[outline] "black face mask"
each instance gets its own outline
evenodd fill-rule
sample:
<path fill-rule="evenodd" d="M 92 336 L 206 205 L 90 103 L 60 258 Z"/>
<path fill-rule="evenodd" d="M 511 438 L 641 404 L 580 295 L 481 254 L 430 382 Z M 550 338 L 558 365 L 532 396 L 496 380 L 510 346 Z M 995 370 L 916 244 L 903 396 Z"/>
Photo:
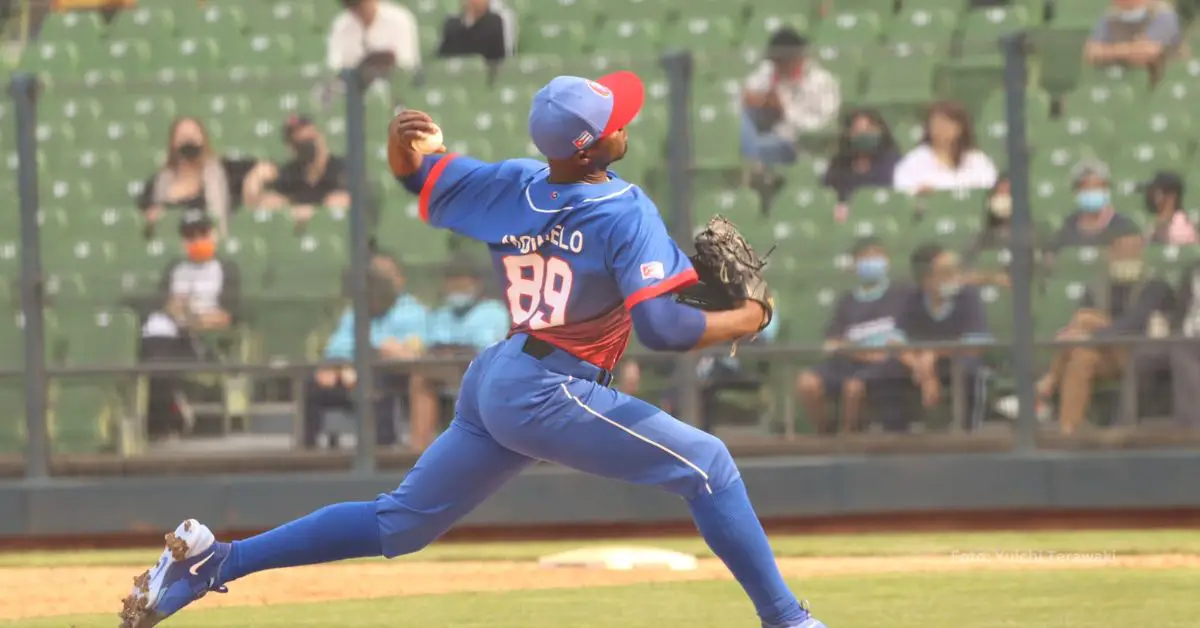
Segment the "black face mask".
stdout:
<path fill-rule="evenodd" d="M 316 160 L 317 154 L 317 146 L 315 141 L 310 140 L 295 143 L 294 146 L 298 160 L 306 165 L 312 163 Z"/>
<path fill-rule="evenodd" d="M 184 159 L 193 160 L 200 156 L 203 150 L 203 146 L 201 144 L 193 142 L 190 142 L 179 145 L 176 149 L 177 154 Z"/>

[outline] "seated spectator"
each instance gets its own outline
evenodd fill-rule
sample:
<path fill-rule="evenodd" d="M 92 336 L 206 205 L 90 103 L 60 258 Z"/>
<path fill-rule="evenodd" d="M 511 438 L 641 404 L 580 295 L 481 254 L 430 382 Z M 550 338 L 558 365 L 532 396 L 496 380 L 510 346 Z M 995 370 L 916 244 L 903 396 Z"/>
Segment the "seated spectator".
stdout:
<path fill-rule="evenodd" d="M 1169 334 L 1169 324 L 1166 317 L 1174 312 L 1174 292 L 1167 282 L 1146 272 L 1144 258 L 1144 237 L 1135 225 L 1131 224 L 1109 232 L 1107 278 L 1087 287 L 1079 306 L 1066 326 L 1057 335 L 1058 340 L 1113 339 L 1136 337 L 1161 337 Z M 1140 373 L 1157 373 L 1167 365 L 1167 353 L 1162 346 L 1101 345 L 1065 349 L 1058 352 L 1047 374 L 1037 384 L 1039 403 L 1046 404 L 1057 391 L 1059 399 L 1059 422 L 1062 433 L 1071 434 L 1085 421 L 1090 404 L 1094 384 L 1097 379 L 1119 377 L 1129 365 L 1131 355 L 1134 368 Z"/>
<path fill-rule="evenodd" d="M 382 55 L 388 57 L 391 64 L 403 70 L 414 70 L 421 65 L 418 25 L 413 13 L 403 5 L 381 0 L 339 0 L 344 10 L 334 19 L 328 40 L 327 64 L 330 69 L 335 71 L 358 66 L 370 57 Z"/>
<path fill-rule="evenodd" d="M 1146 209 L 1155 219 L 1149 236 L 1150 242 L 1155 244 L 1174 245 L 1196 244 L 1198 240 L 1196 227 L 1191 222 L 1183 206 L 1184 181 L 1176 172 L 1159 171 L 1152 179 L 1141 186 L 1145 197 Z"/>
<path fill-rule="evenodd" d="M 823 184 L 836 192 L 840 204 L 845 205 L 857 189 L 867 187 L 892 187 L 894 171 L 900 159 L 898 148 L 890 130 L 878 111 L 871 109 L 859 109 L 845 116 L 838 142 L 838 151 L 831 160 L 823 178 Z"/>
<path fill-rule="evenodd" d="M 1090 65 L 1103 66 L 1115 64 L 1148 69 L 1152 82 L 1157 81 L 1167 60 L 1179 56 L 1183 46 L 1183 36 L 1180 20 L 1172 3 L 1164 0 L 1112 0 L 1112 7 L 1096 24 L 1084 48 L 1084 58 Z"/>
<path fill-rule="evenodd" d="M 757 390 L 764 385 L 764 378 L 770 365 L 764 362 L 753 363 L 732 355 L 706 356 L 699 357 L 696 366 L 696 376 L 700 391 L 700 417 L 693 418 L 693 422 L 708 432 L 719 417 L 720 412 L 719 397 L 722 391 L 734 389 L 748 389 Z M 642 367 L 636 360 L 625 358 L 621 362 L 619 375 L 616 380 L 620 390 L 631 395 L 637 395 L 641 389 Z M 777 303 L 774 315 L 767 327 L 750 339 L 739 341 L 738 346 L 770 345 L 777 339 L 780 324 L 779 307 Z M 670 413 L 678 412 L 679 405 L 679 391 L 671 386 L 657 405 Z M 656 362 L 652 369 L 667 379 L 672 375 L 674 363 Z"/>
<path fill-rule="evenodd" d="M 894 181 L 895 189 L 914 195 L 958 189 L 987 189 L 996 184 L 997 170 L 990 158 L 977 148 L 971 120 L 966 110 L 957 103 L 943 101 L 932 106 L 926 116 L 923 135 L 920 145 L 908 152 L 896 167 Z"/>
<path fill-rule="evenodd" d="M 747 164 L 749 183 L 768 198 L 784 184 L 781 176 L 769 171 L 770 166 L 795 162 L 798 154 L 797 142 L 801 134 L 820 130 L 833 123 L 840 106 L 840 88 L 836 78 L 806 55 L 808 41 L 793 29 L 785 28 L 774 33 L 770 39 L 765 59 L 746 80 L 742 96 L 741 153 Z"/>
<path fill-rule="evenodd" d="M 462 263 L 452 265 L 446 270 L 442 305 L 430 312 L 427 336 L 425 340 L 424 355 L 437 358 L 473 358 L 479 351 L 506 338 L 511 324 L 508 307 L 501 301 L 484 296 L 482 279 L 472 266 Z M 427 367 L 412 376 L 410 388 L 413 417 L 413 443 L 415 447 L 427 446 L 434 437 L 432 426 L 438 424 L 439 398 L 445 393 L 452 394 L 465 371 L 464 367 Z M 429 430 L 418 432 L 418 425 Z"/>
<path fill-rule="evenodd" d="M 218 332 L 229 329 L 239 314 L 241 293 L 238 269 L 234 262 L 218 257 L 218 237 L 211 220 L 203 210 L 187 209 L 180 222 L 179 233 L 185 257 L 172 262 L 164 270 L 161 285 L 161 298 L 144 321 L 140 351 L 142 361 L 181 362 L 211 360 L 218 357 L 209 353 L 211 345 L 199 341 L 199 336 L 207 332 Z M 149 438 L 154 439 L 180 435 L 190 419 L 181 386 L 182 376 L 172 374 L 150 376 L 148 380 L 146 416 Z"/>
<path fill-rule="evenodd" d="M 865 427 L 862 421 L 862 408 L 869 392 L 878 384 L 905 380 L 908 374 L 895 356 L 884 352 L 871 350 L 902 341 L 898 320 L 914 291 L 910 284 L 892 282 L 889 278 L 889 258 L 883 243 L 873 236 L 857 240 L 852 252 L 859 286 L 842 294 L 826 327 L 824 349 L 836 353 L 798 376 L 797 390 L 817 433 L 826 434 L 837 431 L 828 416 L 828 399 L 831 395 L 841 399 L 843 431 L 853 432 Z M 878 408 L 880 423 L 887 427 L 906 424 L 903 417 L 890 416 L 887 406 Z"/>
<path fill-rule="evenodd" d="M 378 358 L 392 360 L 411 360 L 419 357 L 426 328 L 427 309 L 404 290 L 404 275 L 399 263 L 393 257 L 392 262 L 397 275 L 388 276 L 372 268 L 368 278 L 371 344 Z M 353 390 L 359 376 L 351 364 L 318 369 L 307 387 L 304 405 L 304 448 L 313 448 L 322 429 L 326 412 L 333 410 L 354 411 Z M 384 447 L 397 443 L 398 398 L 408 391 L 408 377 L 377 369 L 375 411 L 378 443 Z M 351 362 L 355 358 L 354 316 L 353 307 L 348 307 L 342 315 L 335 330 L 328 340 L 324 352 L 325 360 Z M 433 427 L 412 425 L 412 432 L 430 431 Z M 335 449 L 338 445 L 336 437 L 331 437 L 330 446 Z"/>
<path fill-rule="evenodd" d="M 964 283 L 972 285 L 992 285 L 1009 288 L 1011 281 L 1007 272 L 994 272 L 979 270 L 977 266 L 980 255 L 986 251 L 1010 250 L 1012 245 L 1011 220 L 1013 201 L 1011 194 L 1011 183 L 1006 173 L 1002 174 L 984 199 L 984 217 L 982 223 L 982 228 L 963 252 L 962 263 L 965 270 Z"/>
<path fill-rule="evenodd" d="M 1173 411 L 1176 424 L 1180 427 L 1200 429 L 1200 345 L 1195 341 L 1200 340 L 1200 294 L 1200 262 L 1191 265 L 1183 272 L 1179 286 L 1176 290 L 1175 308 L 1172 319 L 1172 329 L 1184 338 L 1183 342 L 1174 343 L 1168 350 L 1171 370 Z"/>
<path fill-rule="evenodd" d="M 1072 182 L 1075 193 L 1076 211 L 1065 218 L 1063 223 L 1047 245 L 1047 252 L 1055 253 L 1064 248 L 1092 246 L 1097 247 L 1106 245 L 1113 232 L 1124 232 L 1137 225 L 1131 218 L 1116 211 L 1112 204 L 1109 169 L 1105 164 L 1097 161 L 1085 161 L 1075 166 L 1072 172 Z"/>
<path fill-rule="evenodd" d="M 443 25 L 442 40 L 437 51 L 438 57 L 480 56 L 490 62 L 498 62 L 512 53 L 512 45 L 507 39 L 504 16 L 492 10 L 492 0 L 463 0 L 463 10 L 461 14 L 448 17 Z"/>
<path fill-rule="evenodd" d="M 264 168 L 248 179 L 245 186 L 246 203 L 265 209 L 274 209 L 290 206 L 297 221 L 305 221 L 312 217 L 316 205 L 336 209 L 346 209 L 351 205 L 344 159 L 330 153 L 326 139 L 310 118 L 300 115 L 292 115 L 284 125 L 283 140 L 292 154 L 292 159 L 278 167 Z"/>
<path fill-rule="evenodd" d="M 957 255 L 937 244 L 925 244 L 914 250 L 911 256 L 912 272 L 921 289 L 909 300 L 898 325 L 909 343 L 936 342 L 989 342 L 992 338 L 988 328 L 985 306 L 976 287 L 964 285 Z M 919 388 L 922 406 L 927 409 L 939 404 L 944 398 L 942 390 L 953 381 L 953 368 L 961 370 L 963 388 L 956 393 L 966 396 L 966 429 L 975 429 L 981 425 L 986 411 L 986 382 L 989 372 L 977 350 L 969 349 L 917 350 L 901 354 L 900 359 L 911 372 L 912 381 Z"/>
<path fill-rule="evenodd" d="M 219 157 L 211 145 L 205 128 L 199 119 L 191 117 L 180 117 L 173 122 L 169 130 L 166 158 L 161 168 L 147 179 L 137 202 L 149 228 L 164 217 L 166 208 L 192 208 L 206 211 L 216 222 L 220 233 L 227 233 L 228 216 L 240 202 L 243 180 L 260 166 L 256 159 L 238 160 Z"/>

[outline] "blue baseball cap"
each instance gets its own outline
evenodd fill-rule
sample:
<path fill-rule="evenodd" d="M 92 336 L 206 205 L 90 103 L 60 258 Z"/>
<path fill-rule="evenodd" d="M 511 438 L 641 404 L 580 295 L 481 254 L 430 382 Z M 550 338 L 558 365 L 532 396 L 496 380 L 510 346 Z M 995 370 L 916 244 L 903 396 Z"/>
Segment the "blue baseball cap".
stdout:
<path fill-rule="evenodd" d="M 632 72 L 620 71 L 605 76 L 594 81 L 574 76 L 561 76 L 552 80 L 534 96 L 529 118 L 529 132 L 533 142 L 540 152 L 549 159 L 567 158 L 579 151 L 587 149 L 597 141 L 628 125 L 639 113 L 644 102 L 644 87 L 640 78 Z"/>

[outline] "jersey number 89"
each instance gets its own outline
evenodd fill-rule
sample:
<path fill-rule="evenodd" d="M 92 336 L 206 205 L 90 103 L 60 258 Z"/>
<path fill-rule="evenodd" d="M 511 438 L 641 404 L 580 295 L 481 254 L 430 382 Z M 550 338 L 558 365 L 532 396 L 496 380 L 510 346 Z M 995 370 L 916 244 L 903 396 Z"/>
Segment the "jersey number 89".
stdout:
<path fill-rule="evenodd" d="M 514 326 L 524 325 L 533 330 L 564 325 L 566 316 L 566 309 L 573 281 L 573 273 L 567 262 L 557 257 L 543 257 L 537 254 L 503 257 L 508 286 L 506 296 Z"/>

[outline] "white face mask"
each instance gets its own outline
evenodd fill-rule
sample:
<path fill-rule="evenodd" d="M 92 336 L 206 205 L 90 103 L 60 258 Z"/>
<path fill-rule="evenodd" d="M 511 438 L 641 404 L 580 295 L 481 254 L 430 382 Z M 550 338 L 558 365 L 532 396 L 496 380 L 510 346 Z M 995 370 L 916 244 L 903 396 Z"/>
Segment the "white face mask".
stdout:
<path fill-rule="evenodd" d="M 1121 11 L 1118 12 L 1118 19 L 1127 23 L 1134 23 L 1142 21 L 1148 15 L 1148 10 L 1144 5 L 1143 7 Z"/>
<path fill-rule="evenodd" d="M 1011 216 L 1012 210 L 1012 198 L 1008 195 L 997 195 L 992 197 L 989 203 L 989 209 L 992 215 L 1000 219 L 1007 219 Z"/>

